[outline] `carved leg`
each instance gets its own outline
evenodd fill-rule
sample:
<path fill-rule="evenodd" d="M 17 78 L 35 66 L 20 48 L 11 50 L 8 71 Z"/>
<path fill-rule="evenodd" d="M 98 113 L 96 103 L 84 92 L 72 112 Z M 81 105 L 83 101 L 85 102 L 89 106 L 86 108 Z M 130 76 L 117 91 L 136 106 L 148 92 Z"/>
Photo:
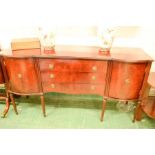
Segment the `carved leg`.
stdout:
<path fill-rule="evenodd" d="M 5 117 L 9 110 L 10 104 L 8 97 L 6 97 L 6 105 L 5 109 L 2 114 L 1 117 L 4 118 L 5 118 Z"/>
<path fill-rule="evenodd" d="M 107 99 L 103 99 L 102 108 L 102 110 L 100 120 L 103 121 L 105 109 L 106 107 L 106 103 Z"/>
<path fill-rule="evenodd" d="M 44 95 L 40 96 L 41 100 L 42 109 L 44 117 L 46 117 L 45 104 L 44 100 L 44 96 L 42 96 Z"/>
<path fill-rule="evenodd" d="M 14 99 L 13 94 L 10 94 L 11 101 L 15 112 L 18 116 L 18 113 Z"/>
<path fill-rule="evenodd" d="M 143 111 L 142 110 L 142 105 L 143 107 L 146 103 L 146 101 L 148 101 L 149 92 L 151 87 L 147 82 L 147 85 L 146 85 L 144 93 L 142 97 L 142 101 L 138 101 L 138 103 L 136 107 L 134 117 L 133 122 L 137 121 L 135 120 L 140 121 L 142 119 L 142 115 Z"/>
<path fill-rule="evenodd" d="M 133 122 L 137 121 L 135 120 L 140 121 L 142 118 L 142 113 L 141 102 L 139 101 L 137 106 L 136 107 L 134 115 Z"/>

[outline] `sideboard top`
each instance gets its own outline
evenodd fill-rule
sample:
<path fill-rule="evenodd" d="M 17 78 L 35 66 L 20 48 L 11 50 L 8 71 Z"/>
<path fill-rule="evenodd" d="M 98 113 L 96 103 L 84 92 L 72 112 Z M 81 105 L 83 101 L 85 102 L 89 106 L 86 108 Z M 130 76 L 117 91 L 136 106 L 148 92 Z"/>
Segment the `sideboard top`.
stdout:
<path fill-rule="evenodd" d="M 138 62 L 153 61 L 153 59 L 148 55 L 143 50 L 139 48 L 123 47 L 115 47 L 111 49 L 110 54 L 111 55 L 104 55 L 99 54 L 100 47 L 90 46 L 72 45 L 56 45 L 55 48 L 55 54 L 44 54 L 36 56 L 32 56 L 34 57 L 49 58 L 53 58 L 72 59 L 81 59 L 100 60 L 113 60 L 127 62 Z M 27 55 L 23 55 L 21 56 L 12 56 L 15 57 L 31 57 Z M 3 54 L 5 55 L 4 52 Z"/>
<path fill-rule="evenodd" d="M 149 55 L 144 52 L 145 51 L 139 48 L 123 47 L 114 47 L 116 48 L 112 48 L 111 51 L 111 58 L 114 59 L 122 61 L 122 60 L 130 62 L 131 60 L 131 62 L 134 61 L 153 61 L 153 60 Z"/>
<path fill-rule="evenodd" d="M 86 59 L 94 59 L 101 60 L 106 59 L 110 60 L 109 59 L 121 61 L 130 62 L 148 61 L 153 61 L 153 59 L 148 55 L 143 50 L 139 48 L 121 47 L 116 47 L 111 49 L 110 54 L 111 55 L 99 55 L 99 51 L 100 47 L 88 46 L 79 46 L 61 45 L 55 47 L 56 55 L 55 53 L 56 58 L 57 56 L 64 57 L 68 57 Z"/>

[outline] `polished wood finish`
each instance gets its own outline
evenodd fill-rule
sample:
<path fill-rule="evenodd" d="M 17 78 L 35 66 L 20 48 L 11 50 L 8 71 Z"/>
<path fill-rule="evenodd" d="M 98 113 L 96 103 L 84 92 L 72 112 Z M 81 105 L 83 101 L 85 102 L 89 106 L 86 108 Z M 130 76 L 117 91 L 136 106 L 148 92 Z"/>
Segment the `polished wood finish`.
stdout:
<path fill-rule="evenodd" d="M 10 103 L 8 97 L 8 96 L 1 97 L 3 96 L 1 95 L 0 99 L 3 100 L 5 100 L 6 106 L 5 104 L 5 108 L 2 114 L 1 115 L 2 118 L 5 118 L 7 113 L 8 113 L 10 107 Z"/>
<path fill-rule="evenodd" d="M 49 83 L 51 84 L 43 84 L 43 91 L 46 92 L 58 92 L 62 93 L 75 94 L 90 94 L 103 95 L 104 93 L 104 86 L 100 85 L 90 84 L 65 84 L 61 83 L 63 84 L 55 83 L 57 84 L 53 83 Z"/>
<path fill-rule="evenodd" d="M 143 98 L 149 72 L 152 60 L 149 56 L 145 54 L 143 50 L 135 48 L 112 48 L 110 55 L 99 55 L 98 53 L 99 47 L 83 46 L 66 46 L 56 46 L 55 49 L 56 53 L 51 55 L 31 56 L 4 56 L 4 60 L 7 77 L 8 89 L 10 93 L 23 94 L 39 94 L 43 95 L 44 93 L 51 92 L 59 92 L 73 94 L 97 94 L 103 96 L 103 100 L 101 118 L 99 119 L 103 120 L 104 113 L 107 99 L 115 99 L 126 102 L 131 100 L 135 101 L 139 101 Z M 41 98 L 43 112 L 45 116 L 44 101 L 43 96 Z"/>
<path fill-rule="evenodd" d="M 34 93 L 38 93 L 42 90 L 39 89 L 38 80 L 37 70 L 35 68 L 35 64 L 33 58 L 6 58 L 4 57 L 5 68 L 6 68 L 9 85 L 9 89 L 13 92 L 23 93 L 27 93 L 31 94 Z"/>
<path fill-rule="evenodd" d="M 2 65 L 4 69 L 4 73 L 7 86 L 7 91 L 11 99 L 16 114 L 18 114 L 16 106 L 13 95 L 11 94 L 26 95 L 40 95 L 41 97 L 41 102 L 43 113 L 44 117 L 45 115 L 46 117 L 45 110 L 44 98 L 42 97 L 43 93 L 41 83 L 40 71 L 38 70 L 38 66 L 37 62 L 38 61 L 33 58 L 29 57 L 20 57 L 4 56 L 3 59 Z"/>
<path fill-rule="evenodd" d="M 78 72 L 74 73 L 76 72 L 56 72 L 48 71 L 50 72 L 41 73 L 42 79 L 43 79 L 43 83 L 53 83 L 51 82 L 58 83 L 76 83 L 85 84 L 89 83 L 94 84 L 105 84 L 105 74 L 93 73 L 91 73 L 87 72 L 89 73 L 83 72 L 85 73 L 81 72 L 83 73 Z"/>
<path fill-rule="evenodd" d="M 139 97 L 139 93 L 141 88 L 145 73 L 146 65 L 147 67 L 147 62 L 143 63 L 131 63 L 117 62 L 113 62 L 112 72 L 111 77 L 110 86 L 109 97 L 123 99 L 136 99 Z"/>
<path fill-rule="evenodd" d="M 13 95 L 14 94 L 10 93 L 10 96 L 12 104 L 16 114 L 18 115 L 17 107 L 16 106 Z"/>
<path fill-rule="evenodd" d="M 46 117 L 46 113 L 44 100 L 44 96 L 42 94 L 40 97 L 41 101 L 42 109 L 44 117 Z"/>
<path fill-rule="evenodd" d="M 79 60 L 75 59 L 76 60 L 60 59 L 39 58 L 39 62 L 42 81 L 42 84 L 44 92 L 53 92 L 51 91 L 58 92 L 63 92 L 73 94 L 94 94 L 94 93 L 98 94 L 103 95 L 106 81 L 105 83 L 108 62 L 106 61 Z"/>
<path fill-rule="evenodd" d="M 111 58 L 114 60 L 119 60 L 123 62 L 130 62 L 128 63 L 140 62 L 153 61 L 153 59 L 144 52 L 145 51 L 139 48 L 129 48 L 123 47 L 119 47 L 117 48 L 112 48 L 110 54 L 111 54 Z"/>
<path fill-rule="evenodd" d="M 106 103 L 107 99 L 103 99 L 102 108 L 100 120 L 103 121 L 105 109 L 106 109 Z"/>
<path fill-rule="evenodd" d="M 60 59 L 42 58 L 39 63 L 40 63 L 40 69 L 44 71 L 50 70 L 48 71 L 63 72 L 94 72 L 92 73 L 99 72 L 104 72 L 106 69 L 107 65 L 107 61 L 99 61 L 83 60 L 74 59 L 69 60 L 64 58 L 65 59 Z"/>

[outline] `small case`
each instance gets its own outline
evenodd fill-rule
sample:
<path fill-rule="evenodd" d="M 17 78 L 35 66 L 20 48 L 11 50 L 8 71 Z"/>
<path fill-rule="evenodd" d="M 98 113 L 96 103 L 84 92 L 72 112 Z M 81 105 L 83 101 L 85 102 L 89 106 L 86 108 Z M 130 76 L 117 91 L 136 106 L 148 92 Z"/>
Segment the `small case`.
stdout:
<path fill-rule="evenodd" d="M 13 39 L 11 43 L 11 47 L 13 55 L 40 55 L 41 53 L 41 44 L 39 39 L 37 38 L 24 38 L 20 39 Z"/>

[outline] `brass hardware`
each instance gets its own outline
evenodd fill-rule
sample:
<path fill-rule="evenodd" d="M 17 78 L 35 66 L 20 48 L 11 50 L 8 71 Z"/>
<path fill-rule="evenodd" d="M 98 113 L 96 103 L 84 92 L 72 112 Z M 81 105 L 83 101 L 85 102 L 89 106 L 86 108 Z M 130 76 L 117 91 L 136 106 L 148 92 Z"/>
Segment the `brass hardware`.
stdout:
<path fill-rule="evenodd" d="M 17 78 L 22 78 L 22 74 L 19 73 L 17 76 L 19 77 Z"/>
<path fill-rule="evenodd" d="M 49 69 L 53 69 L 54 68 L 54 64 L 49 64 Z"/>
<path fill-rule="evenodd" d="M 125 82 L 127 84 L 131 83 L 130 82 L 130 79 L 126 79 Z"/>
<path fill-rule="evenodd" d="M 50 78 L 54 78 L 54 74 L 50 74 Z"/>
<path fill-rule="evenodd" d="M 95 90 L 95 86 L 93 84 L 91 87 L 91 90 Z"/>
<path fill-rule="evenodd" d="M 55 84 L 51 84 L 51 88 L 55 88 Z"/>
<path fill-rule="evenodd" d="M 97 67 L 95 66 L 93 66 L 92 69 L 93 71 L 97 71 Z"/>
<path fill-rule="evenodd" d="M 96 80 L 96 76 L 93 75 L 92 78 L 92 80 Z"/>

